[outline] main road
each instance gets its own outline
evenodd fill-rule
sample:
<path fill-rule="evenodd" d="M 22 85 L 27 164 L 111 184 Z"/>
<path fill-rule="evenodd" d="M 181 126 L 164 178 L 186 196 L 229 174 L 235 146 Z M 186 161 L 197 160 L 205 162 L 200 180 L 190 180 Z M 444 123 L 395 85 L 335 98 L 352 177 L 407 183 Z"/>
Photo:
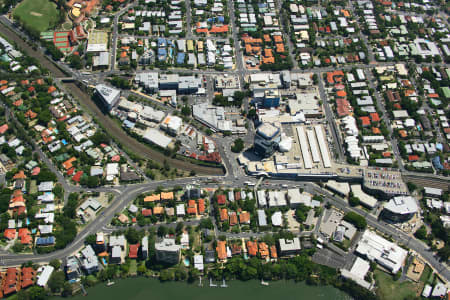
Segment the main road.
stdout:
<path fill-rule="evenodd" d="M 154 190 L 159 186 L 166 188 L 170 188 L 176 186 L 183 186 L 194 183 L 200 180 L 206 180 L 206 177 L 197 177 L 193 178 L 184 178 L 175 180 L 146 182 L 140 184 L 117 187 L 105 187 L 94 190 L 101 191 L 106 191 L 117 194 L 112 204 L 101 212 L 100 215 L 82 229 L 72 243 L 65 248 L 48 254 L 36 255 L 18 255 L 10 254 L 2 256 L 2 263 L 7 266 L 19 265 L 27 261 L 40 262 L 47 262 L 55 258 L 63 258 L 72 254 L 83 247 L 85 238 L 90 234 L 102 231 L 105 225 L 110 223 L 115 214 L 120 212 L 139 195 L 146 192 Z M 324 190 L 314 185 L 308 183 L 303 185 L 310 190 L 326 195 L 328 201 L 343 211 L 355 211 L 365 216 L 370 226 L 385 234 L 392 236 L 393 239 L 407 246 L 418 253 L 428 261 L 446 280 L 450 280 L 450 273 L 447 267 L 439 262 L 430 250 L 423 243 L 385 223 L 377 220 L 366 212 L 349 207 L 346 202 L 341 199 L 335 197 Z M 34 50 L 22 40 L 20 35 L 15 28 L 7 29 L 6 27 L 12 25 L 5 21 L 5 17 L 0 17 L 0 21 L 7 26 L 0 26 L 0 32 L 6 35 L 10 39 L 14 41 L 31 56 L 36 58 L 55 76 L 60 78 L 66 76 L 45 56 L 39 51 Z M 247 176 L 235 174 L 231 171 L 225 176 L 215 177 L 224 186 L 233 187 L 240 186 L 245 180 L 249 180 Z M 309 71 L 317 73 L 330 71 L 336 68 L 315 68 Z M 70 186 L 66 188 L 70 191 L 83 191 L 83 188 Z M 90 105 L 91 113 L 98 114 L 98 107 Z M 238 69 L 236 73 L 244 73 L 243 68 L 239 66 L 241 58 L 238 58 Z M 125 144 L 132 143 L 136 143 L 145 146 L 130 137 L 131 140 L 126 140 Z M 67 72 L 73 75 L 76 79 L 80 79 L 80 74 L 76 72 Z M 274 187 L 278 186 L 279 181 L 273 180 L 265 180 L 272 183 Z M 43 156 L 44 163 L 51 164 L 52 163 Z M 293 183 L 285 180 L 283 183 L 288 182 L 290 185 L 301 184 L 297 182 Z M 56 63 L 65 70 L 68 68 L 60 63 Z M 80 90 L 74 85 L 68 87 Z M 361 67 L 366 68 L 371 67 L 363 64 Z M 89 98 L 88 103 L 93 103 Z M 114 136 L 115 132 L 109 132 Z M 141 153 L 145 153 L 144 147 L 143 149 Z M 228 161 L 227 167 L 231 167 Z"/>

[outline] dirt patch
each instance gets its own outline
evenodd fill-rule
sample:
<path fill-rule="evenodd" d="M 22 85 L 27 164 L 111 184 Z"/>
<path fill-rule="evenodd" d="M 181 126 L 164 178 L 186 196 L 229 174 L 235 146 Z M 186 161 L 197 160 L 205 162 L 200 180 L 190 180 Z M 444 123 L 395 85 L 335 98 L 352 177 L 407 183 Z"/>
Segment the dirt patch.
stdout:
<path fill-rule="evenodd" d="M 34 16 L 40 17 L 43 15 L 40 13 L 36 13 L 38 12 L 31 11 L 30 14 Z"/>

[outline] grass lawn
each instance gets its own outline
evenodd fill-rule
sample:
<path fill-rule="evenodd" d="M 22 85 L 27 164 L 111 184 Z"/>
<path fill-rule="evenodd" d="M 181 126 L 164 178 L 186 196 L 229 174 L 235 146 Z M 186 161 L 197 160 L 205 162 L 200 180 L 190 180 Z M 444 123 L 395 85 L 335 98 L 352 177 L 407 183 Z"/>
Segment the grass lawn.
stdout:
<path fill-rule="evenodd" d="M 130 261 L 129 274 L 133 276 L 135 276 L 137 273 L 137 263 L 135 259 L 134 259 Z"/>
<path fill-rule="evenodd" d="M 426 284 L 429 281 L 431 273 L 432 273 L 432 269 L 427 265 L 426 265 L 424 270 L 421 275 L 420 280 L 422 282 Z"/>
<path fill-rule="evenodd" d="M 392 277 L 384 272 L 379 270 L 375 270 L 375 276 L 377 287 L 377 293 L 382 300 L 396 300 L 403 299 L 408 296 L 415 297 L 416 293 L 416 285 L 411 282 L 407 281 L 404 282 L 394 281 Z"/>
<path fill-rule="evenodd" d="M 50 26 L 50 24 L 55 24 L 58 19 L 58 12 L 56 8 L 56 4 L 47 0 L 24 0 L 15 8 L 14 12 L 14 16 L 18 16 L 25 24 L 32 28 L 34 28 L 40 32 L 47 30 Z"/>

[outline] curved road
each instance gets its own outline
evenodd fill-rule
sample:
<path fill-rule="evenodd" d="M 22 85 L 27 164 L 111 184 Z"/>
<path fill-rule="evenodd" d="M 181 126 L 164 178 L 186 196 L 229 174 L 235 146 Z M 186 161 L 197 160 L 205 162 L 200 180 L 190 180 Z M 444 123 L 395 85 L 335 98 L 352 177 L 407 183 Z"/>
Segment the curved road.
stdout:
<path fill-rule="evenodd" d="M 74 241 L 65 248 L 48 254 L 36 255 L 16 255 L 12 254 L 2 255 L 1 264 L 9 266 L 19 265 L 27 261 L 40 262 L 47 262 L 55 258 L 65 258 L 83 247 L 84 239 L 90 234 L 102 231 L 105 224 L 109 224 L 115 214 L 121 211 L 140 194 L 153 190 L 161 185 L 165 188 L 170 188 L 178 185 L 183 186 L 194 183 L 198 180 L 207 179 L 204 177 L 196 177 L 194 178 L 184 178 L 171 181 L 164 181 L 146 182 L 139 184 L 127 186 L 113 187 L 105 187 L 93 190 L 113 192 L 117 195 L 112 204 L 103 210 L 97 218 L 83 228 L 78 234 Z M 384 222 L 376 220 L 373 216 L 364 211 L 349 207 L 346 202 L 339 198 L 335 197 L 326 191 L 315 185 L 307 184 L 308 190 L 315 191 L 326 196 L 328 201 L 343 211 L 354 211 L 365 216 L 369 225 L 370 226 L 386 234 L 391 235 L 393 239 L 407 246 L 418 253 L 428 261 L 445 279 L 450 280 L 450 271 L 445 265 L 440 263 L 426 245 L 419 241 Z M 60 78 L 66 76 L 57 67 L 40 52 L 32 49 L 14 32 L 6 28 L 6 26 L 0 26 L 0 33 L 4 34 L 10 39 L 14 41 L 21 47 L 31 56 L 37 58 L 41 64 L 56 76 Z M 231 169 L 227 176 L 219 177 L 220 182 L 214 186 L 220 185 L 229 186 L 241 186 L 243 182 L 247 177 L 243 176 L 235 177 Z M 131 138 L 123 143 L 126 145 L 137 143 L 143 148 L 139 148 L 138 153 L 142 153 L 150 156 L 153 154 L 144 148 L 151 149 Z M 184 170 L 187 163 L 177 160 L 168 161 L 177 167 L 176 163 L 184 164 Z M 70 186 L 69 191 L 80 191 L 84 190 L 83 188 Z M 270 180 L 275 187 L 279 185 L 280 181 Z M 187 168 L 191 169 L 200 166 L 190 164 Z M 94 112 L 100 111 L 95 104 Z M 228 169 L 230 167 L 229 161 L 225 161 Z M 293 182 L 283 181 L 283 183 L 294 184 Z M 4 23 L 4 17 L 0 17 L 0 20 Z M 115 123 L 114 131 L 119 127 Z M 423 178 L 428 175 L 420 174 Z M 110 132 L 113 135 L 117 132 Z M 92 103 L 89 98 L 89 103 Z"/>

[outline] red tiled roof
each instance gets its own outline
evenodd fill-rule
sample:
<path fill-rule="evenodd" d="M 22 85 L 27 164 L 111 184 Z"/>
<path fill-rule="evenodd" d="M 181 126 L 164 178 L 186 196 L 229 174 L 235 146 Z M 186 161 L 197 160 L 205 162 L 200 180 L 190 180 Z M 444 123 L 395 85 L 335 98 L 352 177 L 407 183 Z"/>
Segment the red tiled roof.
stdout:
<path fill-rule="evenodd" d="M 265 258 L 269 256 L 269 248 L 267 244 L 263 242 L 260 242 L 259 245 L 259 252 L 261 256 L 261 258 Z"/>
<path fill-rule="evenodd" d="M 217 201 L 219 205 L 223 205 L 226 204 L 226 196 L 222 194 L 217 196 Z"/>
<path fill-rule="evenodd" d="M 221 26 L 212 26 L 211 31 L 210 29 L 210 33 L 224 33 L 228 32 L 228 25 L 225 25 Z"/>
<path fill-rule="evenodd" d="M 3 295 L 5 296 L 13 293 L 17 291 L 17 285 L 18 281 L 17 270 L 16 268 L 8 268 L 5 275 L 4 275 L 2 283 L 2 287 Z"/>
<path fill-rule="evenodd" d="M 40 167 L 36 167 L 31 171 L 31 175 L 33 176 L 37 176 L 40 172 L 41 171 Z"/>
<path fill-rule="evenodd" d="M 383 152 L 382 155 L 384 157 L 391 157 L 392 153 L 391 155 L 391 152 Z"/>
<path fill-rule="evenodd" d="M 228 212 L 226 208 L 224 208 L 220 210 L 220 220 L 223 222 L 228 220 Z"/>
<path fill-rule="evenodd" d="M 248 254 L 251 256 L 256 256 L 258 251 L 258 246 L 256 242 L 252 241 L 247 241 L 246 245 L 247 247 Z"/>
<path fill-rule="evenodd" d="M 67 175 L 70 176 L 74 173 L 75 169 L 73 166 L 72 168 L 67 171 Z"/>
<path fill-rule="evenodd" d="M 16 234 L 16 230 L 14 229 L 5 229 L 4 233 L 4 237 L 10 240 L 14 239 Z"/>
<path fill-rule="evenodd" d="M 21 243 L 22 244 L 26 245 L 31 244 L 32 240 L 31 233 L 28 229 L 29 228 L 20 228 L 19 231 L 18 235 L 20 239 Z"/>
<path fill-rule="evenodd" d="M 129 258 L 137 258 L 138 256 L 138 252 L 140 244 L 139 243 L 137 244 L 130 244 L 129 247 Z"/>
<path fill-rule="evenodd" d="M 13 105 L 17 107 L 22 105 L 23 104 L 23 100 L 21 99 L 18 100 L 14 102 L 13 101 Z"/>
<path fill-rule="evenodd" d="M 4 134 L 8 129 L 9 128 L 8 124 L 3 124 L 5 125 L 0 126 L 0 134 Z"/>
<path fill-rule="evenodd" d="M 270 248 L 270 252 L 271 258 L 275 258 L 279 257 L 277 255 L 277 250 L 275 245 L 272 245 Z"/>
<path fill-rule="evenodd" d="M 344 75 L 343 71 L 341 70 L 337 70 L 333 72 L 327 72 L 327 80 L 328 84 L 334 84 L 336 80 L 336 82 L 341 82 Z"/>
<path fill-rule="evenodd" d="M 35 271 L 33 268 L 29 267 L 23 267 L 21 270 L 21 289 L 25 288 L 34 284 L 35 272 Z"/>
<path fill-rule="evenodd" d="M 80 182 L 81 176 L 83 175 L 83 171 L 78 171 L 72 178 L 72 180 L 76 182 Z"/>
<path fill-rule="evenodd" d="M 148 209 L 142 209 L 142 215 L 146 217 L 149 216 L 153 215 L 152 214 L 152 210 L 150 208 Z"/>
<path fill-rule="evenodd" d="M 336 96 L 339 97 L 344 98 L 348 95 L 347 94 L 344 90 L 340 90 L 336 92 Z"/>
<path fill-rule="evenodd" d="M 353 109 L 348 100 L 339 98 L 337 99 L 336 100 L 337 108 L 337 112 L 339 117 L 343 117 L 349 115 L 350 115 L 353 110 Z"/>
<path fill-rule="evenodd" d="M 21 170 L 13 176 L 13 178 L 14 180 L 19 179 L 26 179 L 27 177 L 24 173 L 24 172 L 25 171 Z"/>
<path fill-rule="evenodd" d="M 237 225 L 238 221 L 237 215 L 236 212 L 232 212 L 231 211 L 229 220 L 230 226 L 234 226 Z"/>
<path fill-rule="evenodd" d="M 225 260 L 227 256 L 226 251 L 226 241 L 218 241 L 217 244 L 216 250 L 218 255 L 218 259 L 221 260 Z"/>
<path fill-rule="evenodd" d="M 362 124 L 362 126 L 369 126 L 371 122 L 370 123 L 370 118 L 366 116 L 361 117 L 359 119 L 361 120 Z"/>
<path fill-rule="evenodd" d="M 248 212 L 241 212 L 239 216 L 239 220 L 241 224 L 244 224 L 249 222 L 250 220 L 250 213 Z"/>
<path fill-rule="evenodd" d="M 199 214 L 203 214 L 205 211 L 205 203 L 204 199 L 199 199 L 198 202 L 198 210 Z"/>
<path fill-rule="evenodd" d="M 196 206 L 192 206 L 187 208 L 187 213 L 191 215 L 196 215 L 197 213 L 197 208 Z"/>
<path fill-rule="evenodd" d="M 409 162 L 414 162 L 419 160 L 419 156 L 417 155 L 409 155 L 408 158 Z"/>
<path fill-rule="evenodd" d="M 378 113 L 374 112 L 376 113 L 370 113 L 370 117 L 372 122 L 378 122 L 380 121 L 380 117 L 379 117 Z"/>

